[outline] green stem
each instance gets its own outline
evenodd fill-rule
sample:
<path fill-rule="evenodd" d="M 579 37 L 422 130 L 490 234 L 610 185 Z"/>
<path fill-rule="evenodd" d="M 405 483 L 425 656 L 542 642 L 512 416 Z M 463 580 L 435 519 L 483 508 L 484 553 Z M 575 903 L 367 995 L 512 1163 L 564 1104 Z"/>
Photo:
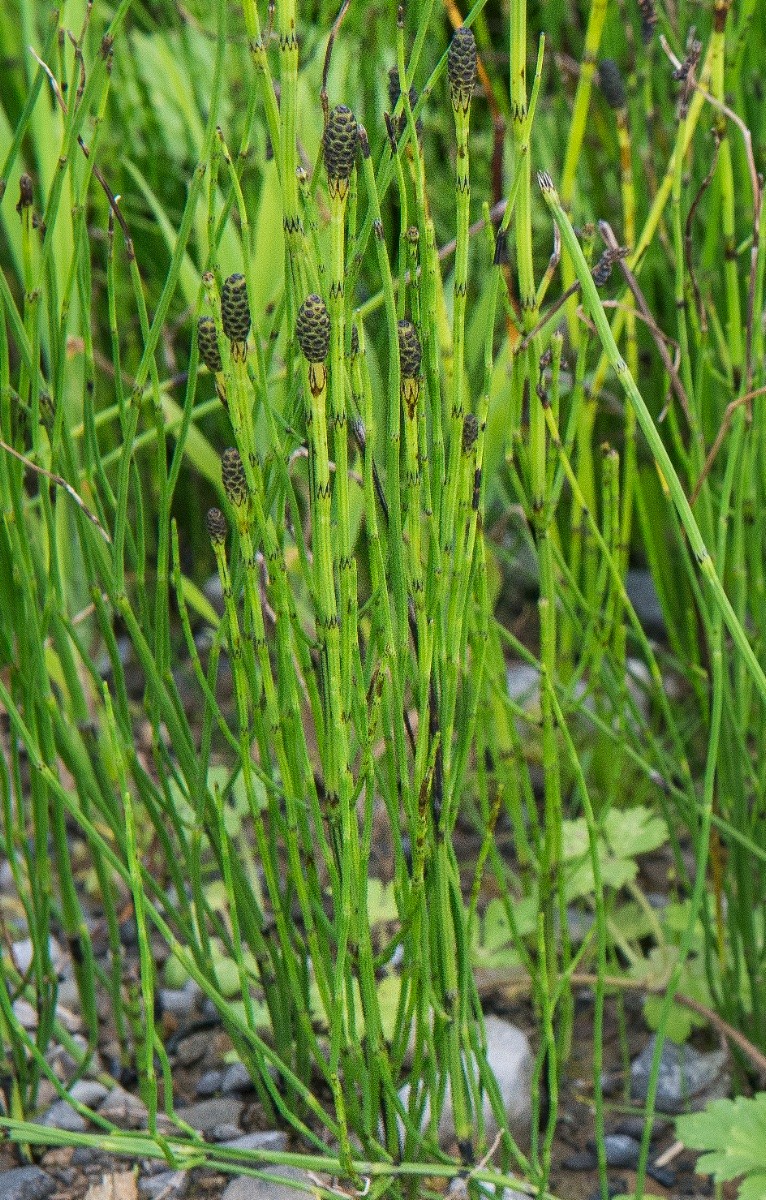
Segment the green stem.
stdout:
<path fill-rule="evenodd" d="M 713 596 L 714 601 L 743 659 L 761 697 L 766 701 L 766 677 L 726 594 L 668 453 L 637 386 L 618 350 L 613 334 L 576 236 L 549 176 L 542 172 L 538 177 L 543 196 L 559 228 L 563 241 L 572 257 L 586 307 L 595 325 L 607 358 L 630 402 L 634 405 L 638 422 L 668 489 L 689 542 L 698 567 Z"/>

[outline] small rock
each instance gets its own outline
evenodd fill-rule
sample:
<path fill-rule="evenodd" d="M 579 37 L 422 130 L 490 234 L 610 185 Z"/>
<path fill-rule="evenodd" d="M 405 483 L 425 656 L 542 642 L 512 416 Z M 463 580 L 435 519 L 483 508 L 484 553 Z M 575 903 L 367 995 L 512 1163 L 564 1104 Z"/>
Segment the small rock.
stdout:
<path fill-rule="evenodd" d="M 145 1106 L 139 1098 L 130 1094 L 118 1085 L 108 1093 L 98 1110 L 100 1115 L 124 1129 L 136 1129 L 145 1128 L 147 1120 L 147 1111 Z"/>
<path fill-rule="evenodd" d="M 60 1147 L 54 1147 L 45 1152 L 38 1165 L 42 1167 L 45 1171 L 53 1175 L 62 1169 L 69 1168 L 72 1164 L 73 1155 L 74 1151 L 72 1147 L 62 1146 Z"/>
<path fill-rule="evenodd" d="M 673 1169 L 648 1165 L 647 1168 L 647 1174 L 663 1187 L 670 1188 L 674 1186 L 676 1181 L 676 1173 Z"/>
<path fill-rule="evenodd" d="M 76 978 L 72 975 L 59 983 L 57 994 L 57 1001 L 63 1008 L 71 1010 L 76 1010 L 79 1000 L 79 990 Z"/>
<path fill-rule="evenodd" d="M 214 1001 L 210 997 L 205 996 L 199 1005 L 200 1019 L 213 1025 L 220 1022 L 220 1013 Z"/>
<path fill-rule="evenodd" d="M 224 1123 L 216 1126 L 208 1134 L 209 1140 L 216 1143 L 222 1143 L 230 1141 L 239 1137 L 241 1132 L 238 1126 L 230 1123 Z"/>
<path fill-rule="evenodd" d="M 141 1172 L 143 1177 L 154 1177 L 163 1174 L 168 1173 L 168 1166 L 166 1161 L 161 1159 L 146 1159 L 141 1162 Z"/>
<path fill-rule="evenodd" d="M 469 1194 L 467 1179 L 457 1175 L 451 1181 L 446 1194 L 454 1200 L 468 1200 Z M 530 1200 L 529 1194 L 520 1192 L 510 1188 L 505 1188 L 500 1194 L 500 1200 Z M 498 1196 L 494 1186 L 479 1182 L 474 1185 L 478 1193 L 493 1197 Z"/>
<path fill-rule="evenodd" d="M 576 1171 L 594 1170 L 598 1164 L 596 1153 L 592 1150 L 588 1149 L 582 1151 L 576 1152 L 566 1157 L 562 1163 L 562 1166 L 565 1170 Z"/>
<path fill-rule="evenodd" d="M 26 975 L 32 967 L 34 950 L 32 938 L 25 938 L 13 943 L 11 951 L 14 962 L 20 974 Z M 57 974 L 63 970 L 66 964 L 66 957 L 61 948 L 53 937 L 48 938 L 48 951 L 51 963 Z"/>
<path fill-rule="evenodd" d="M 119 924 L 119 932 L 120 940 L 125 948 L 132 949 L 138 947 L 138 928 L 134 917 L 129 917 Z"/>
<path fill-rule="evenodd" d="M 625 1180 L 621 1179 L 607 1181 L 607 1195 L 611 1198 L 627 1192 L 627 1184 Z M 602 1200 L 602 1196 L 600 1188 L 589 1194 L 588 1200 Z"/>
<path fill-rule="evenodd" d="M 56 1017 L 66 1031 L 71 1034 L 76 1034 L 81 1031 L 83 1023 L 80 1015 L 59 1002 L 56 1007 Z M 76 1002 L 78 1004 L 79 998 Z"/>
<path fill-rule="evenodd" d="M 60 1080 L 67 1081 L 77 1077 L 80 1067 L 80 1063 L 69 1050 L 62 1045 L 53 1045 L 46 1055 L 46 1059 Z M 72 1044 L 72 1049 L 81 1051 L 84 1058 L 88 1053 L 87 1039 L 78 1033 L 74 1033 L 71 1038 Z"/>
<path fill-rule="evenodd" d="M 288 1147 L 288 1138 L 284 1132 L 276 1130 L 248 1133 L 226 1141 L 221 1144 L 228 1149 L 239 1150 L 245 1153 L 252 1151 L 256 1151 L 272 1153 L 284 1153 Z"/>
<path fill-rule="evenodd" d="M 201 1031 L 184 1038 L 178 1045 L 176 1054 L 178 1062 L 184 1066 L 190 1066 L 200 1061 L 206 1054 L 210 1046 L 210 1036 L 208 1031 Z"/>
<path fill-rule="evenodd" d="M 648 638 L 663 639 L 666 635 L 666 627 L 661 606 L 651 573 L 648 569 L 633 568 L 628 570 L 626 577 L 626 591 L 640 622 Z"/>
<path fill-rule="evenodd" d="M 27 1166 L 0 1173 L 0 1194 L 4 1200 L 43 1200 L 54 1192 L 57 1187 L 56 1182 L 45 1172 L 36 1166 Z"/>
<path fill-rule="evenodd" d="M 241 1061 L 233 1062 L 225 1071 L 221 1083 L 221 1090 L 226 1095 L 236 1092 L 244 1092 L 253 1090 L 253 1082 L 247 1069 Z"/>
<path fill-rule="evenodd" d="M 244 1106 L 243 1102 L 232 1097 L 212 1098 L 177 1110 L 176 1115 L 179 1120 L 184 1122 L 201 1133 L 208 1134 L 218 1126 L 225 1124 L 230 1124 L 238 1127 L 240 1119 Z"/>
<path fill-rule="evenodd" d="M 95 1147 L 87 1146 L 79 1146 L 74 1149 L 71 1161 L 72 1165 L 86 1171 L 94 1168 L 105 1169 L 110 1166 L 112 1160 L 108 1153 Z"/>
<path fill-rule="evenodd" d="M 177 1200 L 185 1194 L 189 1183 L 189 1174 L 186 1170 L 172 1171 L 167 1170 L 148 1178 L 144 1177 L 138 1182 L 138 1190 L 140 1194 L 154 1200 Z"/>
<path fill-rule="evenodd" d="M 57 1181 L 67 1189 L 71 1188 L 79 1177 L 79 1173 L 75 1167 L 67 1167 L 59 1169 L 53 1173 Z"/>
<path fill-rule="evenodd" d="M 12 1006 L 14 1014 L 16 1018 L 25 1030 L 30 1031 L 37 1029 L 38 1019 L 38 1015 L 37 1011 L 32 1004 L 23 997 L 17 997 Z"/>
<path fill-rule="evenodd" d="M 223 1073 L 218 1069 L 212 1069 L 205 1072 L 198 1080 L 195 1089 L 196 1097 L 203 1098 L 209 1098 L 213 1096 L 218 1092 L 222 1090 L 222 1085 Z"/>
<path fill-rule="evenodd" d="M 249 1176 L 242 1176 L 234 1179 L 228 1184 L 222 1195 L 221 1200 L 295 1200 L 300 1193 L 294 1188 Z M 270 1175 L 278 1175 L 284 1178 L 307 1183 L 306 1173 L 292 1167 L 282 1166 L 270 1169 Z"/>
<path fill-rule="evenodd" d="M 187 986 L 179 989 L 159 988 L 158 993 L 159 1006 L 162 1012 L 184 1021 L 192 1016 L 196 1002 L 196 993 Z"/>
<path fill-rule="evenodd" d="M 623 1134 L 641 1141 L 647 1119 L 642 1115 L 625 1116 L 614 1125 L 612 1132 L 616 1134 Z M 655 1117 L 652 1122 L 652 1127 L 650 1136 L 651 1141 L 655 1141 L 669 1130 L 670 1123 L 666 1120 Z"/>
<path fill-rule="evenodd" d="M 222 616 L 224 611 L 224 602 L 223 587 L 218 572 L 208 577 L 204 583 L 202 589 L 204 594 L 208 600 L 215 609 L 219 616 Z"/>
<path fill-rule="evenodd" d="M 681 1045 L 668 1040 L 663 1043 L 656 1097 L 657 1111 L 673 1114 L 688 1111 L 699 1111 L 711 1099 L 723 1097 L 729 1094 L 731 1080 L 726 1068 L 728 1056 L 726 1049 L 705 1053 L 698 1052 L 688 1044 Z M 631 1092 L 633 1099 L 643 1103 L 647 1096 L 651 1064 L 657 1035 L 651 1037 L 644 1049 L 631 1065 Z"/>
<path fill-rule="evenodd" d="M 70 1095 L 81 1104 L 93 1108 L 102 1102 L 108 1093 L 108 1089 L 97 1080 L 79 1079 L 70 1087 Z"/>
<path fill-rule="evenodd" d="M 40 1082 L 37 1095 L 37 1101 L 38 1111 L 45 1111 L 55 1102 L 59 1099 L 59 1093 L 50 1080 L 44 1077 Z"/>
<path fill-rule="evenodd" d="M 78 1133 L 86 1131 L 87 1127 L 87 1120 L 64 1099 L 56 1101 L 36 1123 L 67 1132 Z"/>
<path fill-rule="evenodd" d="M 0 864 L 0 894 L 5 896 L 16 894 L 16 886 L 10 862 L 7 858 L 3 858 Z"/>
<path fill-rule="evenodd" d="M 640 1152 L 640 1143 L 631 1136 L 617 1133 L 604 1135 L 604 1146 L 607 1165 L 613 1167 L 634 1169 L 637 1164 Z"/>
<path fill-rule="evenodd" d="M 604 1072 L 601 1076 L 601 1089 L 604 1097 L 610 1098 L 617 1095 L 621 1091 L 623 1083 L 623 1072 L 619 1070 Z"/>
<path fill-rule="evenodd" d="M 533 1056 L 527 1035 L 516 1026 L 494 1015 L 485 1016 L 486 1042 L 486 1061 L 496 1078 L 512 1135 L 527 1136 L 531 1117 L 531 1082 L 533 1067 Z M 454 1117 L 452 1112 L 450 1088 L 448 1081 L 438 1131 L 440 1145 L 445 1146 L 455 1139 Z M 491 1142 L 498 1132 L 498 1126 L 491 1108 L 489 1098 L 485 1093 L 483 1114 L 486 1137 Z M 400 1095 L 406 1107 L 410 1089 L 408 1084 L 401 1090 Z M 424 1124 L 429 1120 L 429 1107 L 425 1105 Z"/>
<path fill-rule="evenodd" d="M 509 664 L 506 673 L 506 681 L 509 699 L 524 707 L 535 705 L 539 702 L 539 671 L 527 663 L 519 661 L 515 661 Z"/>

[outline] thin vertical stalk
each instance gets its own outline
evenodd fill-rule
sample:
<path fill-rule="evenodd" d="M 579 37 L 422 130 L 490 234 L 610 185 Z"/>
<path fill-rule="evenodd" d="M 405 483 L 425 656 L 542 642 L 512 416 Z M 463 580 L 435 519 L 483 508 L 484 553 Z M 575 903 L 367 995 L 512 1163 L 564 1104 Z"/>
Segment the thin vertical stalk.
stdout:
<path fill-rule="evenodd" d="M 577 165 L 580 159 L 585 135 L 593 81 L 598 53 L 607 11 L 607 0 L 592 0 L 589 15 L 577 87 L 568 136 L 560 189 L 562 203 L 567 211 L 571 206 L 574 194 Z M 574 296 L 566 303 L 570 337 L 575 347 L 579 343 L 580 333 L 575 315 L 577 300 Z M 566 291 L 575 280 L 575 272 L 570 257 L 565 253 L 562 257 L 562 287 Z"/>
<path fill-rule="evenodd" d="M 556 678 L 556 588 L 550 537 L 553 514 L 547 501 L 547 467 L 545 422 L 541 404 L 536 401 L 540 356 L 536 338 L 531 339 L 528 349 L 513 361 L 519 389 L 523 378 L 529 393 L 529 476 L 530 516 L 535 532 L 540 576 L 539 611 L 541 662 L 551 681 Z M 544 687 L 541 694 L 545 821 L 539 866 L 539 902 L 543 925 L 541 946 L 545 947 L 546 969 L 539 972 L 539 1000 L 546 1030 L 553 1029 L 553 1005 L 549 984 L 557 977 L 559 964 L 556 910 L 563 902 L 563 884 L 560 870 L 562 809 L 559 757 L 549 693 Z M 525 0 L 512 3 L 510 85 L 513 141 L 516 154 L 515 168 L 521 177 L 516 205 L 516 251 L 523 332 L 529 333 L 537 324 L 537 291 L 534 277 L 531 196 L 531 167 L 528 153 L 522 153 L 527 131 L 526 35 L 527 11 Z M 550 1072 L 557 1075 L 556 1040 L 547 1042 Z M 568 956 L 566 923 L 560 930 L 564 955 Z M 571 1013 L 564 1009 L 561 1031 L 565 1036 Z"/>
<path fill-rule="evenodd" d="M 689 541 L 698 569 L 712 593 L 715 605 L 720 611 L 735 644 L 742 655 L 750 675 L 761 697 L 766 701 L 766 676 L 724 589 L 670 458 L 637 386 L 620 355 L 594 283 L 571 224 L 563 209 L 550 177 L 543 172 L 538 177 L 544 199 L 560 229 L 562 238 L 572 255 L 585 302 L 610 363 L 630 402 L 634 404 L 639 425 L 660 470 Z"/>

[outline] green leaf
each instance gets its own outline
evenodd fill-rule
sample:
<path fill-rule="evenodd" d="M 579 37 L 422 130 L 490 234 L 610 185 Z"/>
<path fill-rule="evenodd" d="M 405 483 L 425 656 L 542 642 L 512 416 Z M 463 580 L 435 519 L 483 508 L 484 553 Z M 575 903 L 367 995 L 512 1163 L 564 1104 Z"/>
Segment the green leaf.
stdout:
<path fill-rule="evenodd" d="M 619 858 L 634 858 L 638 855 L 652 851 L 665 843 L 668 839 L 667 827 L 664 820 L 642 804 L 625 809 L 611 808 L 607 814 L 603 826 L 604 836 L 612 852 Z"/>
<path fill-rule="evenodd" d="M 713 1175 L 716 1182 L 725 1182 L 742 1176 L 746 1177 L 739 1191 L 740 1200 L 761 1200 L 766 1194 L 766 1093 L 761 1092 L 750 1098 L 738 1097 L 734 1100 L 721 1099 L 711 1102 L 703 1112 L 681 1116 L 677 1119 L 676 1129 L 679 1139 L 690 1148 L 706 1151 L 697 1163 L 697 1173 Z"/>
<path fill-rule="evenodd" d="M 519 958 L 504 902 L 498 898 L 494 898 L 488 903 L 483 919 L 477 923 L 472 955 L 474 965 L 485 968 L 499 968 L 518 964 Z M 524 938 L 534 931 L 536 922 L 537 898 L 531 895 L 513 903 L 517 935 Z"/>
<path fill-rule="evenodd" d="M 654 934 L 655 927 L 645 909 L 634 900 L 623 904 L 616 905 L 611 917 L 612 923 L 626 941 L 637 942 Z"/>
<path fill-rule="evenodd" d="M 377 995 L 382 1029 L 384 1038 L 390 1042 L 394 1035 L 401 992 L 401 975 L 392 972 L 385 975 L 377 986 Z"/>
<path fill-rule="evenodd" d="M 393 883 L 383 884 L 381 880 L 374 878 L 369 878 L 367 886 L 367 904 L 370 923 L 372 925 L 399 921 L 399 913 L 396 901 Z"/>

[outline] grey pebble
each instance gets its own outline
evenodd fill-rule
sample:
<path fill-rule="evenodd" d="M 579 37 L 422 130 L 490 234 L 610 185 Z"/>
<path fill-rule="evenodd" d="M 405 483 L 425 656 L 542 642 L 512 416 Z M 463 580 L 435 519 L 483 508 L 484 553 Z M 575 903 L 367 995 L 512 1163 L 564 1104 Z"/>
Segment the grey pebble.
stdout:
<path fill-rule="evenodd" d="M 108 1088 L 96 1080 L 80 1079 L 75 1082 L 70 1089 L 70 1095 L 80 1103 L 92 1108 L 101 1103 L 108 1094 Z"/>
<path fill-rule="evenodd" d="M 288 1147 L 288 1139 L 286 1134 L 279 1130 L 271 1130 L 248 1133 L 221 1143 L 226 1148 L 245 1152 L 256 1151 L 272 1153 L 284 1153 Z"/>
<path fill-rule="evenodd" d="M 12 1006 L 14 1015 L 25 1030 L 29 1031 L 37 1029 L 38 1019 L 38 1013 L 35 1007 L 23 997 L 17 997 Z"/>
<path fill-rule="evenodd" d="M 468 1184 L 464 1177 L 456 1176 L 449 1184 L 446 1195 L 457 1200 L 468 1200 L 469 1195 Z M 521 1192 L 511 1188 L 505 1188 L 499 1195 L 501 1200 L 529 1200 L 529 1194 Z M 494 1198 L 497 1194 L 493 1186 L 485 1183 L 477 1183 L 476 1189 L 480 1195 L 486 1195 Z"/>
<path fill-rule="evenodd" d="M 10 862 L 7 858 L 3 858 L 0 864 L 0 894 L 5 895 L 15 895 L 16 891 L 16 886 Z"/>
<path fill-rule="evenodd" d="M 663 612 L 651 573 L 646 568 L 630 568 L 626 576 L 626 590 L 638 618 L 648 637 L 661 639 L 667 636 Z"/>
<path fill-rule="evenodd" d="M 85 1132 L 87 1128 L 87 1120 L 66 1101 L 62 1099 L 55 1102 L 36 1123 L 52 1128 L 73 1133 Z"/>
<path fill-rule="evenodd" d="M 142 1176 L 148 1178 L 158 1176 L 164 1174 L 173 1174 L 174 1172 L 168 1168 L 167 1161 L 160 1159 L 147 1159 L 142 1161 L 141 1166 L 141 1170 Z"/>
<path fill-rule="evenodd" d="M 233 1062 L 225 1071 L 221 1083 L 221 1090 L 226 1095 L 236 1092 L 249 1091 L 253 1090 L 253 1082 L 247 1069 L 242 1062 Z"/>
<path fill-rule="evenodd" d="M 227 1122 L 216 1126 L 209 1132 L 208 1136 L 211 1141 L 217 1143 L 222 1143 L 237 1139 L 240 1135 L 241 1131 L 237 1125 Z"/>
<path fill-rule="evenodd" d="M 200 1098 L 208 1098 L 213 1096 L 222 1089 L 223 1072 L 219 1069 L 212 1069 L 205 1072 L 198 1080 L 195 1089 L 196 1096 Z"/>
<path fill-rule="evenodd" d="M 675 1171 L 671 1169 L 658 1167 L 650 1165 L 647 1168 L 647 1174 L 658 1183 L 665 1188 L 670 1188 L 674 1186 L 677 1178 Z"/>
<path fill-rule="evenodd" d="M 110 1091 L 100 1105 L 98 1111 L 102 1116 L 125 1129 L 139 1129 L 146 1127 L 147 1111 L 145 1106 L 139 1098 L 130 1094 L 118 1085 Z"/>
<path fill-rule="evenodd" d="M 222 1195 L 221 1200 L 296 1200 L 296 1196 L 300 1194 L 294 1188 L 250 1176 L 242 1176 L 234 1179 L 228 1184 Z M 307 1182 L 307 1176 L 304 1172 L 292 1167 L 280 1167 L 271 1169 L 270 1174 L 297 1181 Z"/>
<path fill-rule="evenodd" d="M 725 1069 L 728 1057 L 726 1049 L 703 1054 L 687 1044 L 679 1045 L 667 1039 L 663 1045 L 657 1086 L 656 1107 L 659 1112 L 675 1114 L 689 1109 L 697 1110 L 703 1107 L 710 1099 L 728 1095 L 731 1078 Z M 647 1096 L 650 1071 L 657 1036 L 652 1036 L 640 1054 L 631 1065 L 631 1094 L 634 1099 L 644 1103 Z"/>
<path fill-rule="evenodd" d="M 188 1172 L 183 1170 L 177 1171 L 170 1171 L 166 1170 L 156 1175 L 139 1180 L 138 1189 L 140 1195 L 147 1197 L 151 1200 L 162 1196 L 162 1200 L 176 1200 L 184 1195 L 188 1187 L 189 1179 Z"/>
<path fill-rule="evenodd" d="M 621 1091 L 624 1077 L 622 1071 L 602 1072 L 601 1081 L 601 1089 L 604 1097 L 610 1098 L 617 1095 Z"/>
<path fill-rule="evenodd" d="M 37 1098 L 37 1107 L 40 1112 L 44 1111 L 52 1105 L 56 1100 L 60 1098 L 58 1092 L 49 1079 L 43 1078 L 40 1082 Z"/>
<path fill-rule="evenodd" d="M 33 943 L 31 938 L 25 938 L 13 943 L 11 951 L 15 964 L 20 974 L 25 975 L 29 972 L 33 961 Z M 48 938 L 48 951 L 54 970 L 58 973 L 64 968 L 66 957 L 61 948 L 53 937 Z"/>
<path fill-rule="evenodd" d="M 634 1138 L 624 1134 L 614 1133 L 604 1135 L 604 1146 L 607 1165 L 611 1167 L 634 1168 L 638 1162 L 640 1151 L 640 1143 Z"/>
<path fill-rule="evenodd" d="M 627 1191 L 627 1185 L 626 1180 L 618 1179 L 607 1182 L 607 1193 L 608 1197 L 615 1197 Z M 601 1191 L 600 1188 L 589 1194 L 588 1200 L 601 1200 Z"/>
<path fill-rule="evenodd" d="M 0 1196 L 5 1200 L 43 1200 L 57 1189 L 56 1182 L 45 1172 L 37 1166 L 27 1166 L 0 1173 Z"/>
<path fill-rule="evenodd" d="M 79 1069 L 77 1061 L 63 1045 L 52 1046 L 45 1058 L 60 1080 L 68 1081 L 76 1076 Z M 78 1033 L 72 1037 L 72 1044 L 87 1054 L 87 1044 Z"/>
<path fill-rule="evenodd" d="M 212 575 L 204 582 L 202 590 L 207 599 L 215 609 L 219 616 L 222 616 L 224 611 L 224 602 L 223 587 L 218 573 Z"/>
<path fill-rule="evenodd" d="M 162 1012 L 183 1019 L 188 1018 L 192 1015 L 196 1001 L 196 993 L 187 986 L 180 989 L 161 988 L 158 992 L 159 1003 Z"/>
<path fill-rule="evenodd" d="M 523 706 L 529 705 L 536 701 L 539 693 L 539 672 L 527 663 L 514 661 L 507 667 L 506 680 L 508 693 L 511 700 Z"/>
<path fill-rule="evenodd" d="M 72 1165 L 87 1170 L 96 1168 L 100 1169 L 109 1167 L 113 1161 L 112 1157 L 106 1152 L 92 1146 L 79 1146 L 74 1149 L 71 1160 Z"/>
<path fill-rule="evenodd" d="M 65 1187 L 69 1188 L 74 1184 L 78 1177 L 79 1173 L 75 1167 L 70 1166 L 66 1167 L 58 1168 L 52 1172 L 57 1181 Z"/>
<path fill-rule="evenodd" d="M 63 980 L 59 983 L 57 995 L 57 1000 L 59 1004 L 66 1008 L 75 1009 L 79 1003 L 79 991 L 76 978 L 73 975 L 68 978 Z"/>
<path fill-rule="evenodd" d="M 524 1030 L 492 1014 L 485 1016 L 486 1045 L 485 1060 L 495 1077 L 510 1129 L 514 1136 L 524 1136 L 529 1128 L 531 1113 L 531 1083 L 533 1067 L 533 1056 L 529 1040 Z M 449 1081 L 446 1086 L 444 1102 L 439 1121 L 438 1132 L 440 1145 L 445 1146 L 455 1138 L 455 1127 Z M 493 1138 L 498 1131 L 498 1124 L 486 1093 L 484 1099 L 484 1122 L 487 1139 Z M 398 1093 L 405 1107 L 409 1103 L 410 1084 L 406 1084 Z M 429 1104 L 425 1102 L 422 1123 L 429 1121 Z"/>
<path fill-rule="evenodd" d="M 210 1047 L 210 1036 L 208 1031 L 201 1031 L 184 1038 L 178 1045 L 176 1054 L 177 1060 L 182 1066 L 190 1066 L 200 1061 L 205 1055 Z"/>
<path fill-rule="evenodd" d="M 644 1115 L 625 1116 L 614 1125 L 612 1132 L 616 1134 L 623 1134 L 641 1141 L 646 1123 L 646 1119 Z M 667 1120 L 655 1117 L 652 1122 L 652 1127 L 650 1136 L 652 1141 L 656 1140 L 668 1131 L 670 1124 Z"/>
<path fill-rule="evenodd" d="M 243 1101 L 230 1097 L 224 1097 L 205 1100 L 193 1105 L 178 1109 L 176 1113 L 177 1118 L 202 1133 L 208 1133 L 218 1126 L 225 1124 L 230 1124 L 238 1127 L 244 1106 Z"/>
<path fill-rule="evenodd" d="M 576 1152 L 566 1157 L 562 1163 L 562 1167 L 566 1170 L 578 1171 L 579 1170 L 592 1170 L 596 1168 L 598 1164 L 597 1156 L 593 1150 L 586 1149 L 582 1151 Z"/>
<path fill-rule="evenodd" d="M 199 1007 L 200 1019 L 213 1024 L 220 1023 L 220 1014 L 216 1005 L 207 995 L 202 1000 Z"/>

